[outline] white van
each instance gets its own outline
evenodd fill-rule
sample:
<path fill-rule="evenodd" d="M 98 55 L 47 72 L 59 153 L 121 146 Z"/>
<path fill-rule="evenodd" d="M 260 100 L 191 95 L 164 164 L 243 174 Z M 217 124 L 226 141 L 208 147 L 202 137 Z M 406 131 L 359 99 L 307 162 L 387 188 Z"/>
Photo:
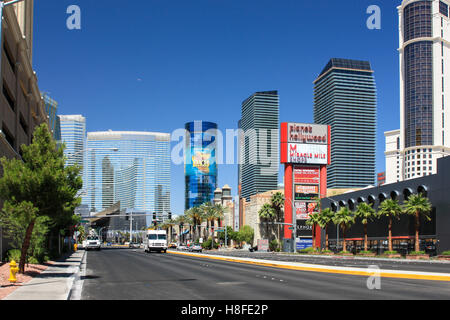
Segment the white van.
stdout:
<path fill-rule="evenodd" d="M 149 252 L 153 251 L 162 252 L 166 253 L 168 247 L 167 242 L 167 232 L 164 230 L 148 230 L 147 232 L 147 236 L 145 240 L 145 247 L 144 245 L 145 252 Z"/>

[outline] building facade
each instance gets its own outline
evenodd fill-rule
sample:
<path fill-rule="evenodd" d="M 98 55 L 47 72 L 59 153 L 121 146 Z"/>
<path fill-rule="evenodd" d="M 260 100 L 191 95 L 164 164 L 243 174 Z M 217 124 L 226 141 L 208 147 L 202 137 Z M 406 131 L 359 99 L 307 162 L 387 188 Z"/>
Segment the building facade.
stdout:
<path fill-rule="evenodd" d="M 85 167 L 86 136 L 86 119 L 81 115 L 59 115 L 60 126 L 61 142 L 65 144 L 64 154 L 67 158 L 66 165 L 72 165 L 76 164 L 83 168 Z"/>
<path fill-rule="evenodd" d="M 119 202 L 121 210 L 132 209 L 133 211 L 146 212 L 151 214 L 155 211 L 160 219 L 166 217 L 170 211 L 170 178 L 171 174 L 170 163 L 170 134 L 164 133 L 142 132 L 121 132 L 110 131 L 106 132 L 88 132 L 87 137 L 86 168 L 84 178 L 85 191 L 82 203 L 89 205 L 91 212 L 99 212 Z"/>
<path fill-rule="evenodd" d="M 386 132 L 386 182 L 390 183 L 435 174 L 437 169 L 436 164 L 439 158 L 450 155 L 450 132 L 449 128 L 450 90 L 450 62 L 450 29 L 449 8 L 450 0 L 434 0 L 420 1 L 404 0 L 398 8 L 399 20 L 400 91 L 400 129 L 398 133 L 399 143 L 396 149 L 392 148 L 392 132 Z"/>
<path fill-rule="evenodd" d="M 377 108 L 377 98 L 375 81 L 370 63 L 365 61 L 332 58 L 314 82 L 314 123 L 319 124 L 326 124 L 331 126 L 331 163 L 327 169 L 327 188 L 345 188 L 364 187 L 375 184 L 375 168 Z"/>
<path fill-rule="evenodd" d="M 217 148 L 217 124 L 211 122 L 199 121 L 186 123 L 185 127 L 186 133 L 185 144 L 185 210 L 196 207 L 208 202 L 212 202 L 214 197 L 214 191 L 217 187 L 217 177 L 218 173 L 216 156 Z"/>
<path fill-rule="evenodd" d="M 233 198 L 231 194 L 231 186 L 226 185 L 221 188 L 217 188 L 214 192 L 214 196 L 213 203 L 222 205 L 225 208 L 224 217 L 222 221 L 221 226 L 228 226 L 234 229 L 235 221 L 235 204 Z"/>
<path fill-rule="evenodd" d="M 54 100 L 46 93 L 42 93 L 42 97 L 44 101 L 45 109 L 48 117 L 49 127 L 50 130 L 55 138 L 55 134 L 57 125 L 56 120 L 57 122 L 57 115 L 58 103 Z"/>
<path fill-rule="evenodd" d="M 257 92 L 253 94 L 242 103 L 242 113 L 238 128 L 242 131 L 239 137 L 239 164 L 238 181 L 240 196 L 248 201 L 252 195 L 277 188 L 279 168 L 279 97 L 277 91 L 266 91 L 264 92 Z"/>
<path fill-rule="evenodd" d="M 398 200 L 401 206 L 410 195 L 420 193 L 429 199 L 433 209 L 429 215 L 431 220 L 426 219 L 422 216 L 420 220 L 420 228 L 419 232 L 421 245 L 421 250 L 425 250 L 424 245 L 431 245 L 436 247 L 436 254 L 440 254 L 444 251 L 450 250 L 450 233 L 448 229 L 450 222 L 450 205 L 448 198 L 450 191 L 448 180 L 450 176 L 450 157 L 445 157 L 437 160 L 437 173 L 403 181 L 384 185 L 378 187 L 363 189 L 353 192 L 347 192 L 343 194 L 330 196 L 321 201 L 323 209 L 330 208 L 335 212 L 344 207 L 354 211 L 359 203 L 364 202 L 371 205 L 377 211 L 382 202 L 388 199 Z M 394 219 L 392 227 L 393 249 L 404 254 L 414 250 L 415 226 L 415 216 L 401 214 L 398 220 Z M 386 216 L 370 222 L 367 226 L 369 245 L 369 249 L 381 253 L 388 249 L 387 244 L 389 220 Z M 349 246 L 362 247 L 364 236 L 364 227 L 359 219 L 346 233 Z M 328 228 L 330 246 L 334 251 L 337 238 L 342 244 L 342 231 L 338 235 L 336 225 L 331 224 Z"/>
<path fill-rule="evenodd" d="M 1 71 L 0 84 L 1 88 L 0 97 L 0 157 L 21 159 L 21 146 L 31 144 L 35 127 L 43 123 L 48 123 L 43 101 L 41 97 L 36 74 L 33 69 L 32 58 L 32 51 L 33 39 L 32 35 L 33 1 L 31 0 L 21 6 L 24 10 L 20 12 L 16 11 L 19 4 L 5 7 L 3 11 L 3 18 L 1 22 L 2 41 L 1 46 Z M 4 258 L 4 253 L 9 249 L 8 240 L 4 238 L 0 226 L 0 259 Z M 3 171 L 0 167 L 0 175 Z"/>

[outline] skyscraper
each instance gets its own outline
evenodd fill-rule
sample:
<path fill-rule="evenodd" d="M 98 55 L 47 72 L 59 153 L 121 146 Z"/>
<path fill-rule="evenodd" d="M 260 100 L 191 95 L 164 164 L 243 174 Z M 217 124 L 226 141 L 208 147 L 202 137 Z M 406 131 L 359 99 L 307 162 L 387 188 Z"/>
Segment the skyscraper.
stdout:
<path fill-rule="evenodd" d="M 251 196 L 265 191 L 277 189 L 279 166 L 279 97 L 277 91 L 266 91 L 264 92 L 256 92 L 248 98 L 242 103 L 242 115 L 238 124 L 241 131 L 239 138 L 239 151 L 238 186 L 241 198 L 245 198 L 248 202 Z"/>
<path fill-rule="evenodd" d="M 54 137 L 55 137 L 57 113 L 58 103 L 54 100 L 46 93 L 42 93 L 42 97 L 44 101 L 45 109 L 46 112 L 48 117 L 49 124 L 49 128 Z"/>
<path fill-rule="evenodd" d="M 375 184 L 376 115 L 377 99 L 375 82 L 370 63 L 365 61 L 332 58 L 314 82 L 314 121 L 318 124 L 326 124 L 331 126 L 331 164 L 327 170 L 327 182 L 328 188 L 344 188 L 365 187 Z"/>
<path fill-rule="evenodd" d="M 81 115 L 59 115 L 60 122 L 60 126 L 61 140 L 66 146 L 64 153 L 67 158 L 66 164 L 69 165 L 77 164 L 83 168 L 85 163 L 84 162 L 85 147 L 86 125 L 86 119 Z"/>
<path fill-rule="evenodd" d="M 386 183 L 390 183 L 436 173 L 438 158 L 450 155 L 450 137 L 449 122 L 450 92 L 448 84 L 450 83 L 450 49 L 448 45 L 450 38 L 449 0 L 436 0 L 418 1 L 404 0 L 398 8 L 399 20 L 400 89 L 400 130 L 386 132 Z M 396 141 L 398 137 L 398 148 L 395 148 Z"/>
<path fill-rule="evenodd" d="M 120 201 L 120 206 L 122 210 L 128 209 L 151 214 L 155 212 L 161 217 L 167 216 L 170 209 L 170 134 L 166 133 L 142 132 L 119 132 L 110 131 L 106 132 L 88 132 L 87 137 L 87 143 L 86 170 L 84 178 L 84 183 L 86 187 L 86 192 L 82 203 L 89 205 L 91 211 L 99 212 Z"/>
<path fill-rule="evenodd" d="M 211 122 L 201 121 L 193 121 L 185 124 L 186 135 L 185 158 L 185 210 L 202 205 L 207 202 L 212 202 L 217 185 L 217 171 L 216 150 L 217 124 Z"/>

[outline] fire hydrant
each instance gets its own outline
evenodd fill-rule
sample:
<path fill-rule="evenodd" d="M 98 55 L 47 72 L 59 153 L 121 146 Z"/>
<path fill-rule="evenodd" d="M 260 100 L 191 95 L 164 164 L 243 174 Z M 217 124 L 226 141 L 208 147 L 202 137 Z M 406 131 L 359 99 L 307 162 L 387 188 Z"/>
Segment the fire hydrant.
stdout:
<path fill-rule="evenodd" d="M 19 271 L 19 267 L 18 269 L 17 264 L 13 259 L 10 264 L 10 278 L 7 280 L 11 282 L 11 283 L 15 283 L 17 281 L 16 277 L 16 273 Z"/>
<path fill-rule="evenodd" d="M 78 247 L 77 243 L 75 243 L 74 246 L 74 251 L 76 252 Z"/>

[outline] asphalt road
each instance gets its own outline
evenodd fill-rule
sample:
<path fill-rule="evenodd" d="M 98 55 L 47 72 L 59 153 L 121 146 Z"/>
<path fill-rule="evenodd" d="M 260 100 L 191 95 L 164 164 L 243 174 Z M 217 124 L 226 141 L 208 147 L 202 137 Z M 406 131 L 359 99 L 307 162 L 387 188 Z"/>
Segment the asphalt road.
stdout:
<path fill-rule="evenodd" d="M 92 251 L 87 252 L 85 273 L 81 278 L 82 282 L 81 300 L 298 300 L 315 299 L 319 300 L 350 299 L 433 299 L 450 299 L 450 282 L 381 278 L 381 290 L 370 290 L 367 286 L 367 277 L 290 270 L 222 261 L 171 254 L 145 253 L 140 249 L 104 249 L 98 252 Z"/>

